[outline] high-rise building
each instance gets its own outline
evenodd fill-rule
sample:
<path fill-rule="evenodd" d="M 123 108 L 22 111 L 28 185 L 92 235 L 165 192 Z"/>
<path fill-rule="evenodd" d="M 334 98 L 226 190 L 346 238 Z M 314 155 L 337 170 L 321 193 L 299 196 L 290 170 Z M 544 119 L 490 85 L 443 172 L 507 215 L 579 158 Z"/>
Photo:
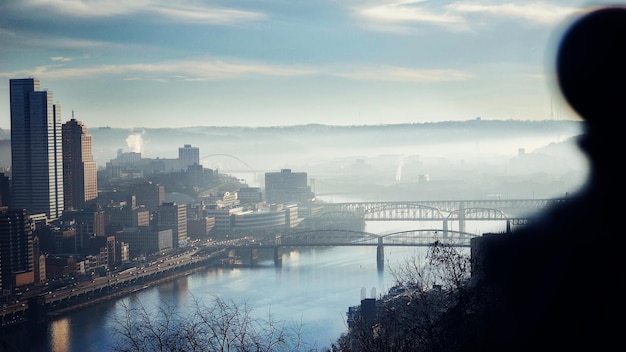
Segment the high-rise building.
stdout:
<path fill-rule="evenodd" d="M 283 169 L 279 172 L 271 172 L 265 173 L 265 201 L 268 203 L 303 203 L 310 202 L 315 196 L 311 189 L 307 184 L 307 172 L 292 172 L 291 169 Z"/>
<path fill-rule="evenodd" d="M 120 206 L 108 206 L 105 210 L 105 233 L 109 234 L 122 229 L 125 227 L 137 227 L 150 226 L 150 220 L 151 216 L 150 211 L 143 207 L 133 207 L 126 205 L 122 205 Z"/>
<path fill-rule="evenodd" d="M 142 205 L 151 212 L 156 212 L 165 199 L 165 187 L 151 182 L 141 182 L 139 183 L 133 184 L 130 188 L 129 192 L 131 196 L 135 196 L 137 207 Z"/>
<path fill-rule="evenodd" d="M 187 208 L 185 204 L 180 204 L 173 202 L 163 202 L 158 208 L 157 216 L 159 229 L 171 228 L 173 232 L 173 244 L 174 248 L 178 248 L 186 246 L 188 240 L 187 229 Z"/>
<path fill-rule="evenodd" d="M 11 290 L 21 286 L 32 284 L 35 280 L 34 273 L 33 248 L 32 222 L 25 209 L 8 209 L 8 207 L 0 207 L 0 289 L 5 290 Z"/>
<path fill-rule="evenodd" d="M 63 217 L 67 222 L 73 222 L 73 226 L 76 232 L 75 241 L 76 250 L 80 253 L 84 253 L 90 246 L 89 242 L 92 237 L 100 237 L 105 236 L 105 214 L 103 210 L 95 209 L 81 209 L 83 210 L 69 211 L 65 211 Z"/>
<path fill-rule="evenodd" d="M 179 158 L 180 168 L 183 170 L 187 170 L 188 167 L 195 164 L 200 165 L 199 156 L 199 147 L 193 147 L 189 144 L 185 144 L 183 148 L 179 148 Z"/>
<path fill-rule="evenodd" d="M 64 193 L 64 204 L 66 210 L 79 210 L 84 208 L 90 202 L 96 199 L 98 195 L 97 184 L 97 168 L 92 156 L 92 136 L 87 132 L 87 128 L 81 122 L 73 118 L 62 126 L 63 175 Z"/>
<path fill-rule="evenodd" d="M 32 78 L 10 80 L 10 94 L 12 181 L 13 206 L 18 209 L 26 209 L 30 214 L 44 213 L 51 219 L 56 219 L 61 216 L 64 208 L 64 202 L 61 118 L 60 105 L 52 103 L 52 93 L 48 91 L 41 91 L 39 80 Z"/>

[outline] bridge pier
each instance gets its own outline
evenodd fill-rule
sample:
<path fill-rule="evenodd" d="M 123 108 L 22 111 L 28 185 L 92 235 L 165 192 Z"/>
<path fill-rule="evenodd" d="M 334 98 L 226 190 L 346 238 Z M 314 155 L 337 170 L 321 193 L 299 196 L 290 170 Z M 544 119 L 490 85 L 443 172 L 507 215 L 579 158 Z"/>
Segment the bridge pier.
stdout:
<path fill-rule="evenodd" d="M 31 326 L 41 328 L 39 329 L 32 329 L 36 331 L 42 328 L 45 330 L 45 327 L 47 323 L 47 311 L 46 307 L 45 296 L 41 295 L 28 299 L 28 305 L 27 318 Z"/>
<path fill-rule="evenodd" d="M 244 247 L 233 251 L 233 256 L 229 255 L 229 257 L 233 262 L 239 260 L 243 266 L 247 266 L 252 267 L 258 264 L 258 248 L 246 248 Z"/>
<path fill-rule="evenodd" d="M 277 245 L 274 249 L 274 263 L 275 267 L 282 267 L 282 254 L 278 246 Z"/>
<path fill-rule="evenodd" d="M 258 255 L 259 251 L 257 248 L 252 248 L 251 250 L 250 248 L 250 253 L 249 258 L 250 262 L 250 266 L 254 266 L 258 265 L 259 253 Z"/>
<path fill-rule="evenodd" d="M 378 271 L 383 271 L 384 269 L 384 253 L 383 238 L 379 236 L 378 240 L 377 251 L 376 250 L 377 256 L 377 267 Z"/>
<path fill-rule="evenodd" d="M 459 224 L 459 231 L 461 232 L 465 232 L 465 214 L 464 205 L 465 204 L 461 203 L 459 205 L 459 212 L 458 216 Z"/>

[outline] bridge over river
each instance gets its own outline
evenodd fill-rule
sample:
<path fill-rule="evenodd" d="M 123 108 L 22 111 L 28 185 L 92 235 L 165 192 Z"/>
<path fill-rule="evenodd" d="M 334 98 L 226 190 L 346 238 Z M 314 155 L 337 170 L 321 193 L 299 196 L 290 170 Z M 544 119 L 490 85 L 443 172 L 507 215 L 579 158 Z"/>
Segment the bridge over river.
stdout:
<path fill-rule="evenodd" d="M 466 221 L 505 221 L 509 231 L 512 225 L 528 224 L 529 216 L 541 210 L 567 200 L 567 198 L 552 198 L 550 199 L 500 199 L 478 200 L 448 200 L 424 201 L 373 202 L 327 203 L 321 204 L 318 212 L 311 215 L 318 218 L 327 217 L 331 218 L 347 214 L 359 217 L 367 221 L 430 221 L 441 222 L 441 231 L 448 231 L 450 222 L 458 222 L 458 231 L 466 233 L 465 226 Z"/>
<path fill-rule="evenodd" d="M 344 216 L 356 217 L 368 221 L 401 221 L 434 222 L 434 227 L 376 234 L 362 231 L 329 228 L 319 229 L 293 229 L 278 236 L 274 241 L 261 243 L 243 241 L 216 246 L 231 252 L 231 257 L 247 258 L 246 262 L 253 264 L 258 255 L 259 250 L 273 250 L 275 264 L 280 266 L 281 252 L 287 248 L 358 246 L 375 246 L 377 250 L 377 261 L 380 267 L 384 264 L 384 246 L 431 246 L 436 243 L 459 247 L 469 247 L 472 238 L 483 234 L 465 231 L 465 224 L 469 221 L 502 221 L 506 223 L 506 232 L 510 232 L 512 226 L 529 224 L 531 215 L 555 204 L 566 201 L 566 197 L 555 199 L 513 199 L 392 202 L 367 202 L 333 203 L 322 204 L 311 217 L 318 219 L 331 219 Z M 458 223 L 458 230 L 451 229 L 450 223 Z"/>
<path fill-rule="evenodd" d="M 239 260 L 244 264 L 254 266 L 258 261 L 260 250 L 273 250 L 274 265 L 280 266 L 282 262 L 282 253 L 293 248 L 330 247 L 343 247 L 347 246 L 356 247 L 369 246 L 376 247 L 376 258 L 379 270 L 384 269 L 384 247 L 395 246 L 417 246 L 426 247 L 439 243 L 456 247 L 470 247 L 471 238 L 476 237 L 476 234 L 451 230 L 445 232 L 440 229 L 426 229 L 401 231 L 382 234 L 376 234 L 360 231 L 337 229 L 325 229 L 321 230 L 305 230 L 298 232 L 291 232 L 276 238 L 275 243 L 259 243 L 252 241 L 236 241 L 226 244 L 215 244 L 211 246 L 217 249 L 226 250 L 233 263 Z"/>

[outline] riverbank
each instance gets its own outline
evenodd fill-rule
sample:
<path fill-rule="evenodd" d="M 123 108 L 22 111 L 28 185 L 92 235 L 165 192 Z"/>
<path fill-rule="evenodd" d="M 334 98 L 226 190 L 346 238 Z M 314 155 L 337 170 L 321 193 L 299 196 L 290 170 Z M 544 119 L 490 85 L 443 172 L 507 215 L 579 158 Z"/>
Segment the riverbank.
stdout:
<path fill-rule="evenodd" d="M 200 262 L 193 264 L 193 266 L 182 271 L 170 271 L 165 275 L 152 279 L 148 279 L 137 282 L 123 288 L 110 292 L 106 292 L 95 297 L 87 297 L 87 299 L 79 302 L 72 302 L 66 306 L 57 306 L 51 309 L 49 306 L 46 310 L 46 316 L 49 318 L 56 318 L 73 312 L 80 309 L 100 303 L 115 299 L 124 297 L 160 284 L 188 276 L 194 273 L 207 268 L 222 266 L 223 264 L 221 258 L 212 258 L 206 262 Z"/>

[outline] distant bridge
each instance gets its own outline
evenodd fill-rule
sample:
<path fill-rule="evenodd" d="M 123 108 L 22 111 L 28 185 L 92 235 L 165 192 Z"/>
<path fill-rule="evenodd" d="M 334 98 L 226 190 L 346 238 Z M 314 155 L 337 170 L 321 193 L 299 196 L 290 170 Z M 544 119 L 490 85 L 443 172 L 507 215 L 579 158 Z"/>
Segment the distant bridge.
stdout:
<path fill-rule="evenodd" d="M 323 229 L 305 230 L 287 233 L 276 240 L 276 242 L 267 247 L 303 247 L 326 246 L 378 246 L 382 245 L 397 246 L 430 246 L 437 242 L 446 243 L 453 246 L 464 247 L 469 247 L 471 238 L 478 236 L 475 234 L 461 231 L 438 229 L 421 229 L 405 230 L 380 234 L 375 234 L 363 231 L 359 231 L 342 229 Z"/>
<path fill-rule="evenodd" d="M 384 246 L 408 246 L 425 247 L 432 246 L 438 243 L 455 247 L 470 247 L 471 239 L 478 235 L 461 231 L 437 229 L 426 229 L 398 231 L 379 235 L 367 232 L 341 229 L 319 229 L 317 230 L 305 230 L 287 233 L 277 238 L 274 243 L 249 243 L 243 242 L 212 245 L 214 248 L 228 251 L 231 258 L 240 257 L 247 257 L 252 266 L 260 249 L 273 250 L 275 265 L 279 266 L 282 261 L 282 250 L 286 248 L 329 247 L 343 247 L 347 246 L 356 247 L 369 246 L 376 247 L 378 270 L 384 269 Z"/>
<path fill-rule="evenodd" d="M 567 201 L 567 198 L 553 198 L 549 199 L 501 199 L 479 200 L 448 200 L 426 201 L 402 201 L 392 202 L 388 201 L 370 202 L 326 203 L 320 205 L 324 212 L 340 212 L 347 211 L 364 216 L 365 219 L 374 221 L 379 220 L 441 220 L 452 217 L 464 217 L 474 220 L 493 220 L 503 216 L 496 213 L 505 214 L 527 215 L 554 205 Z"/>
<path fill-rule="evenodd" d="M 331 217 L 341 213 L 349 213 L 357 215 L 367 221 L 437 221 L 443 223 L 442 231 L 448 231 L 449 222 L 454 221 L 459 223 L 459 231 L 465 232 L 465 221 L 506 221 L 508 231 L 512 225 L 528 224 L 529 216 L 541 210 L 559 203 L 565 202 L 568 198 L 553 198 L 551 199 L 503 199 L 481 200 L 456 200 L 422 201 L 376 202 L 327 203 L 321 205 L 321 210 L 312 216 L 319 218 L 327 216 Z"/>

